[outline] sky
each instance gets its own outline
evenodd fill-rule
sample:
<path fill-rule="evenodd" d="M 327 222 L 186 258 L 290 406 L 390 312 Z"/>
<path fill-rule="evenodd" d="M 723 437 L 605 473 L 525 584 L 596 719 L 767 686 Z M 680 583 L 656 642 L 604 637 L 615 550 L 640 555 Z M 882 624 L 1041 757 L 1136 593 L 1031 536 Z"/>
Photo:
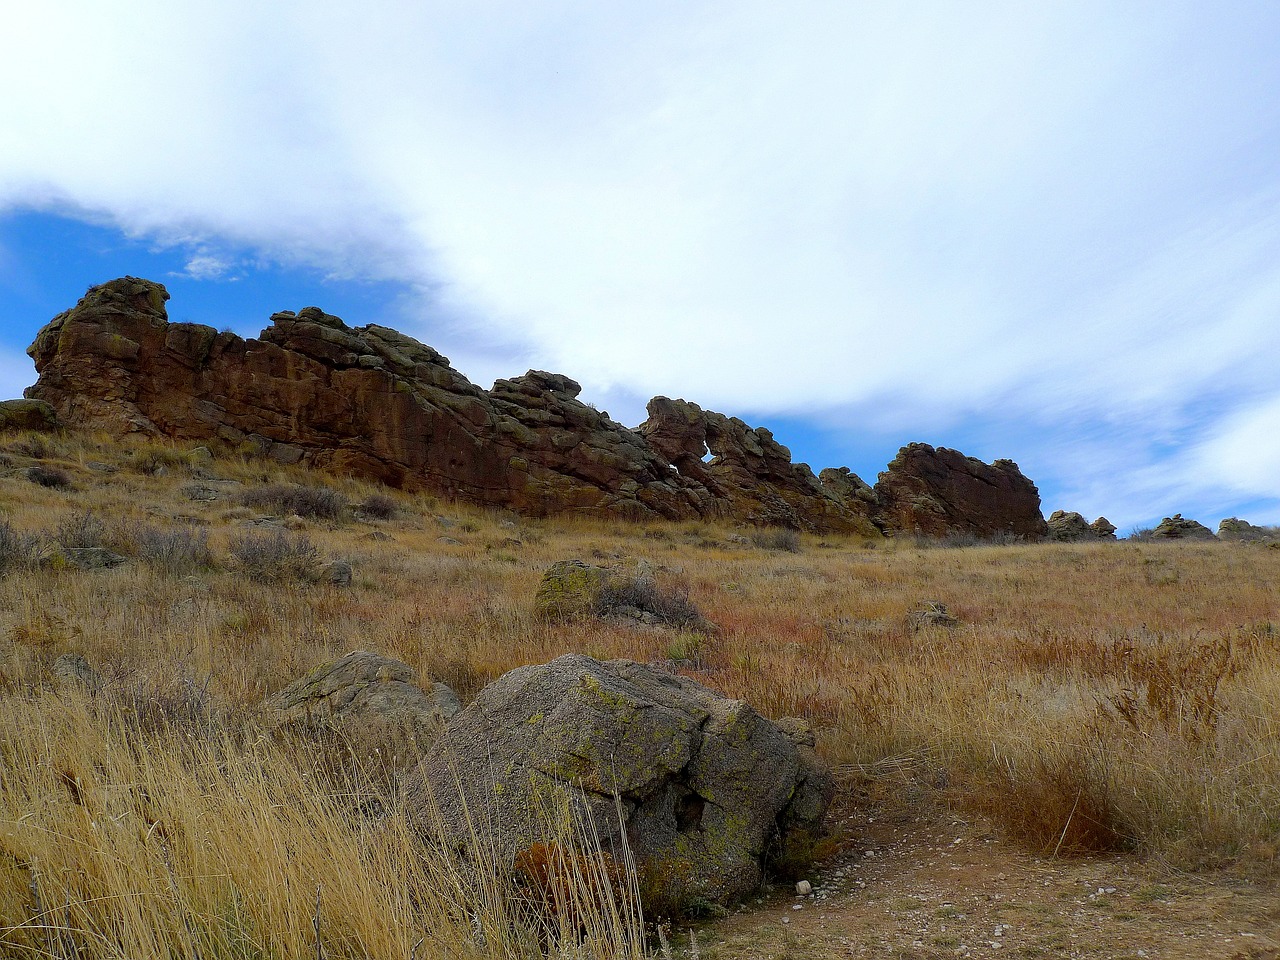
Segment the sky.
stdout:
<path fill-rule="evenodd" d="M 95 284 L 128 273 L 166 283 L 171 316 L 255 336 L 274 311 L 316 304 L 354 324 L 387 323 L 430 343 L 480 386 L 534 368 L 566 373 L 583 384 L 583 398 L 634 426 L 651 395 L 679 396 L 770 429 L 813 469 L 846 464 L 869 481 L 910 440 L 1016 462 L 1040 487 L 1044 507 L 1107 516 L 1125 532 L 1178 512 L 1213 526 L 1227 515 L 1280 524 L 1280 5 L 1268 2 L 929 2 L 500 2 L 183 0 L 44 0 L 7 12 L 0 62 L 0 395 L 17 396 L 36 376 L 23 352 L 41 326 Z"/>

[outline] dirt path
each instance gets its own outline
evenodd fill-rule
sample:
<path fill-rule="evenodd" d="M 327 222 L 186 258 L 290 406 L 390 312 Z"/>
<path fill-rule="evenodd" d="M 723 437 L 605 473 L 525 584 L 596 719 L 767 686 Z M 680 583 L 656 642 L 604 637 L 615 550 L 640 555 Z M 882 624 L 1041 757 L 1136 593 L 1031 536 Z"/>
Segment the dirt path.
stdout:
<path fill-rule="evenodd" d="M 1022 848 L 996 838 L 981 822 L 938 811 L 911 811 L 880 805 L 838 814 L 852 837 L 844 853 L 815 873 L 813 894 L 804 898 L 780 889 L 728 917 L 698 929 L 696 952 L 684 931 L 674 936 L 677 955 L 715 960 L 798 960 L 846 957 L 1040 957 L 1280 960 L 1280 886 L 1253 884 L 1246 880 L 1172 875 L 1129 857 L 1056 860 L 1031 856 Z"/>

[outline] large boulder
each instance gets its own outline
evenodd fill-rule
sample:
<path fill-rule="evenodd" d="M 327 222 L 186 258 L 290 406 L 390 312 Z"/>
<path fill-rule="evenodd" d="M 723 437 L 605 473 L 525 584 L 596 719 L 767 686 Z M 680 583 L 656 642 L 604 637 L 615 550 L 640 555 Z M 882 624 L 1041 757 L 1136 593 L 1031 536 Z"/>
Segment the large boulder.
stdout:
<path fill-rule="evenodd" d="M 1042 540 L 1049 532 L 1041 511 L 1039 492 L 1034 483 L 1023 475 L 1014 461 L 999 459 L 990 465 L 954 450 L 914 442 L 902 448 L 875 484 L 879 522 L 887 530 L 938 538 L 959 534 L 986 539 L 1011 536 L 1028 540 Z"/>
<path fill-rule="evenodd" d="M 1079 513 L 1059 510 L 1052 513 L 1048 521 L 1048 539 L 1060 542 L 1084 542 L 1102 540 L 1115 540 L 1116 527 L 1104 517 L 1100 517 L 1091 524 Z"/>
<path fill-rule="evenodd" d="M 54 430 L 59 426 L 55 409 L 45 401 L 30 399 L 0 400 L 0 431 L 13 430 L 25 430 L 46 432 Z"/>
<path fill-rule="evenodd" d="M 761 882 L 766 866 L 797 869 L 806 862 L 831 798 L 833 780 L 812 752 L 813 737 L 801 721 L 770 722 L 741 701 L 727 699 L 691 680 L 628 661 L 601 662 L 581 655 L 565 655 L 547 664 L 514 669 L 484 689 L 452 722 L 421 764 L 408 790 L 420 821 L 446 843 L 465 851 L 478 839 L 483 855 L 496 855 L 511 863 L 533 846 L 565 839 L 555 816 L 567 808 L 618 858 L 624 839 L 635 858 L 648 909 L 677 910 L 699 902 L 726 903 L 752 892 Z"/>
<path fill-rule="evenodd" d="M 418 762 L 461 706 L 457 696 L 445 683 L 433 682 L 426 691 L 417 684 L 414 670 L 402 662 L 365 651 L 354 651 L 335 661 L 321 664 L 268 699 L 265 706 L 275 724 L 311 724 L 338 730 L 358 754 L 373 757 L 386 766 L 399 769 L 411 768 Z"/>
<path fill-rule="evenodd" d="M 1194 520 L 1185 518 L 1180 513 L 1173 516 L 1164 518 L 1151 534 L 1153 538 L 1165 540 L 1183 539 L 1204 540 L 1213 540 L 1217 538 L 1209 528 Z"/>

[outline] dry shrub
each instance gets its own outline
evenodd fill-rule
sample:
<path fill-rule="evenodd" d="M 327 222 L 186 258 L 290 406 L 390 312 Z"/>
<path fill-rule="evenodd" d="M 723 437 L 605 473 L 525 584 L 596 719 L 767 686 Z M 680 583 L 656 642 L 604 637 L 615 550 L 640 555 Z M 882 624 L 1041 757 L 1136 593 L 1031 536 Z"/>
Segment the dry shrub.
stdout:
<path fill-rule="evenodd" d="M 214 558 L 207 531 L 182 527 L 164 529 L 145 522 L 130 522 L 121 525 L 114 533 L 112 543 L 117 550 L 137 557 L 160 572 L 173 575 L 182 575 L 214 567 Z"/>
<path fill-rule="evenodd" d="M 7 521 L 0 521 L 0 576 L 15 570 L 30 569 L 37 565 L 40 553 L 40 541 L 38 537 L 18 531 Z"/>
<path fill-rule="evenodd" d="M 1048 745 L 1020 760 L 1009 759 L 994 768 L 995 779 L 989 785 L 970 794 L 970 800 L 1011 835 L 1035 847 L 1040 853 L 1056 856 L 1074 856 L 1115 852 L 1131 846 L 1130 835 L 1112 798 L 1106 766 L 1097 755 L 1081 747 Z"/>
<path fill-rule="evenodd" d="M 230 555 L 239 569 L 256 579 L 274 583 L 289 580 L 311 580 L 317 576 L 320 563 L 320 552 L 306 535 L 294 535 L 278 530 L 268 533 L 248 532 L 235 537 L 230 541 Z"/>
<path fill-rule="evenodd" d="M 757 548 L 775 551 L 795 553 L 800 552 L 801 543 L 798 531 L 784 528 L 772 528 L 753 532 L 750 537 L 752 544 Z"/>
<path fill-rule="evenodd" d="M 618 575 L 608 578 L 594 598 L 594 613 L 601 617 L 624 615 L 635 610 L 650 614 L 663 624 L 676 627 L 695 626 L 705 622 L 698 608 L 690 601 L 687 585 L 680 583 L 661 584 L 652 576 L 638 574 L 626 576 Z"/>
<path fill-rule="evenodd" d="M 282 515 L 295 515 L 308 518 L 339 519 L 347 508 L 347 500 L 341 493 L 328 487 L 291 484 L 270 484 L 241 492 L 239 499 L 242 504 L 251 508 Z"/>
<path fill-rule="evenodd" d="M 359 504 L 358 509 L 360 513 L 369 518 L 381 520 L 388 520 L 394 518 L 399 512 L 398 503 L 388 495 L 375 493 L 367 497 Z"/>
<path fill-rule="evenodd" d="M 43 487 L 62 490 L 69 489 L 72 485 L 71 476 L 61 468 L 40 464 L 27 468 L 25 475 L 29 481 Z"/>

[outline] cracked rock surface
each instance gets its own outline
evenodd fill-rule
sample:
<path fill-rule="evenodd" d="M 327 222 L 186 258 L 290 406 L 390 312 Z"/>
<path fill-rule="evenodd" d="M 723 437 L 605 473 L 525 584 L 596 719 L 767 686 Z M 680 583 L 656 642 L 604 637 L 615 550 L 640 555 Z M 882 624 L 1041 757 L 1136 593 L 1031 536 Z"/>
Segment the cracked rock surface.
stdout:
<path fill-rule="evenodd" d="M 419 767 L 408 788 L 425 826 L 455 847 L 466 848 L 476 830 L 481 850 L 511 861 L 522 849 L 559 839 L 553 821 L 570 809 L 618 856 L 624 837 L 636 860 L 647 909 L 675 909 L 693 902 L 731 902 L 757 889 L 766 866 L 781 870 L 802 862 L 817 835 L 832 794 L 832 778 L 812 752 L 812 735 L 801 721 L 770 722 L 742 701 L 727 699 L 689 679 L 629 661 L 602 662 L 571 653 L 546 664 L 516 668 L 485 688 L 474 702 L 455 717 Z"/>

